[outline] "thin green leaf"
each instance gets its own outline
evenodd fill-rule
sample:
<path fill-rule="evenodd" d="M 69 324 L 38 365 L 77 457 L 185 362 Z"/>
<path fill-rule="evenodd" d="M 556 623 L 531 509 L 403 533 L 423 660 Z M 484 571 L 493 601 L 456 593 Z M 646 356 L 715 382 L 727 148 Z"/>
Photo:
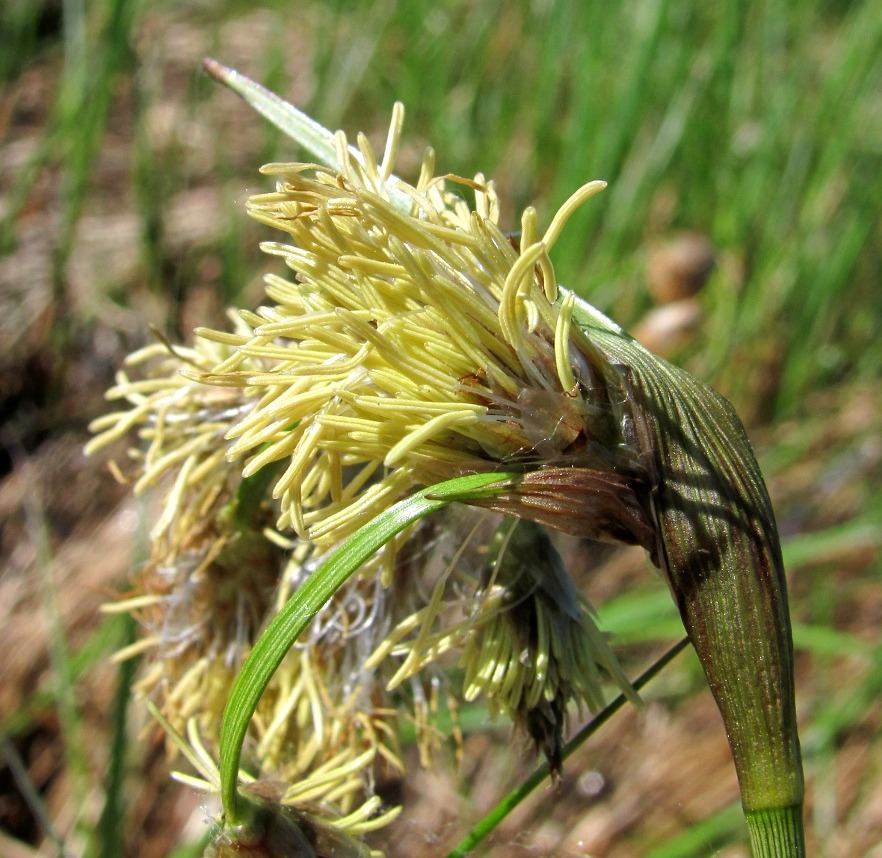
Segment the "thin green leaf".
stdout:
<path fill-rule="evenodd" d="M 644 588 L 617 596 L 597 608 L 598 624 L 619 645 L 669 639 L 683 633 L 683 624 L 669 593 L 660 587 L 651 590 Z"/>
<path fill-rule="evenodd" d="M 119 666 L 116 692 L 112 711 L 112 731 L 110 739 L 110 756 L 102 790 L 104 799 L 104 805 L 97 825 L 96 836 L 97 858 L 111 858 L 124 852 L 126 805 L 124 791 L 128 750 L 127 713 L 138 660 L 129 658 Z M 136 640 L 136 623 L 132 616 L 128 615 L 123 618 L 126 646 Z"/>
<path fill-rule="evenodd" d="M 422 490 L 396 504 L 366 524 L 329 556 L 303 583 L 257 641 L 234 683 L 223 716 L 220 739 L 219 766 L 221 781 L 221 795 L 226 819 L 229 824 L 237 824 L 237 782 L 242 746 L 248 726 L 264 689 L 293 643 L 331 596 L 366 560 L 402 530 L 429 514 L 451 503 L 482 499 L 508 488 L 509 483 L 517 474 L 503 472 L 471 475 L 454 479 Z"/>
<path fill-rule="evenodd" d="M 235 70 L 225 66 L 213 59 L 207 57 L 203 62 L 203 67 L 207 73 L 235 92 L 274 126 L 300 145 L 323 164 L 340 170 L 341 165 L 338 159 L 332 132 L 295 107 L 261 85 Z M 361 160 L 357 150 L 352 149 L 353 153 Z"/>
<path fill-rule="evenodd" d="M 323 165 L 338 170 L 343 169 L 334 140 L 334 133 L 274 93 L 237 71 L 227 67 L 213 59 L 207 57 L 203 62 L 203 67 L 207 73 L 231 89 L 279 130 L 304 148 Z M 391 202 L 400 210 L 409 211 L 413 201 L 405 194 L 396 189 L 398 178 L 390 175 L 386 183 L 386 191 Z M 358 148 L 351 145 L 347 148 L 352 158 L 361 165 L 365 162 Z M 397 109 L 403 111 L 400 104 Z"/>
<path fill-rule="evenodd" d="M 743 832 L 743 813 L 739 802 L 734 802 L 707 818 L 693 824 L 690 828 L 655 847 L 648 853 L 647 858 L 702 858 L 710 854 L 717 854 L 716 848 L 733 841 Z"/>
<path fill-rule="evenodd" d="M 818 656 L 839 657 L 845 657 L 866 660 L 870 659 L 874 653 L 874 645 L 868 643 L 855 635 L 816 623 L 794 623 L 792 628 L 794 644 L 797 649 L 811 653 Z"/>

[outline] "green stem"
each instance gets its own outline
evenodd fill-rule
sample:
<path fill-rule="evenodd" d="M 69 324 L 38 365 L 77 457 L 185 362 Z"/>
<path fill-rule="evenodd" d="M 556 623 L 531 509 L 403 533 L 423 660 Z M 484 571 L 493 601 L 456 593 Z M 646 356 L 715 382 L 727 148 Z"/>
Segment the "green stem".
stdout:
<path fill-rule="evenodd" d="M 801 805 L 745 813 L 749 832 L 752 851 L 754 858 L 803 858 L 806 854 L 805 847 Z"/>
<path fill-rule="evenodd" d="M 465 838 L 452 850 L 447 854 L 446 858 L 463 858 L 479 843 L 484 839 L 540 784 L 549 777 L 551 769 L 548 760 L 539 766 L 531 775 L 507 795 L 480 821 L 476 824 Z M 562 758 L 566 759 L 626 704 L 627 698 L 621 693 L 583 727 L 562 749 Z M 673 646 L 632 683 L 635 690 L 639 690 L 657 675 L 690 643 L 686 637 Z"/>

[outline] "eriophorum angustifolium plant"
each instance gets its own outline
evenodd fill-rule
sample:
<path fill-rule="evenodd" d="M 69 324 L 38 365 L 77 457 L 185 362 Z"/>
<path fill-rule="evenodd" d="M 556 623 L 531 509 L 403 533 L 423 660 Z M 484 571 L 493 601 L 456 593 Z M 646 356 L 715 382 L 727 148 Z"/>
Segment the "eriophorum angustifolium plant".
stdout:
<path fill-rule="evenodd" d="M 574 209 L 605 186 L 597 181 L 581 187 L 541 231 L 535 210 L 524 211 L 517 242 L 502 230 L 493 181 L 436 175 L 431 150 L 413 186 L 393 174 L 404 112 L 396 106 L 385 151 L 379 160 L 361 135 L 355 148 L 245 78 L 208 60 L 207 68 L 313 153 L 319 163 L 268 164 L 276 190 L 250 199 L 249 214 L 286 235 L 262 246 L 291 269 L 289 277 L 267 276 L 265 306 L 232 312 L 229 330 L 197 329 L 191 346 L 158 344 L 134 354 L 109 395 L 127 407 L 96 421 L 93 449 L 132 433 L 140 439 L 132 454 L 137 490 L 164 485 L 163 510 L 151 533 L 151 555 L 130 597 L 119 604 L 143 620 L 144 635 L 134 650 L 150 654 L 140 685 L 175 744 L 185 749 L 207 788 L 222 793 L 225 817 L 213 854 L 249 849 L 258 855 L 367 854 L 360 836 L 397 815 L 372 794 L 378 766 L 402 769 L 397 719 L 413 718 L 425 764 L 436 733 L 430 721 L 441 695 L 485 700 L 527 734 L 558 771 L 568 711 L 602 706 L 606 679 L 636 697 L 544 529 L 642 546 L 663 570 L 726 723 L 755 856 L 803 855 L 801 766 L 794 714 L 792 652 L 784 576 L 772 510 L 748 441 L 730 405 L 694 378 L 647 352 L 610 320 L 557 284 L 549 254 Z M 455 685 L 448 668 L 463 668 Z"/>

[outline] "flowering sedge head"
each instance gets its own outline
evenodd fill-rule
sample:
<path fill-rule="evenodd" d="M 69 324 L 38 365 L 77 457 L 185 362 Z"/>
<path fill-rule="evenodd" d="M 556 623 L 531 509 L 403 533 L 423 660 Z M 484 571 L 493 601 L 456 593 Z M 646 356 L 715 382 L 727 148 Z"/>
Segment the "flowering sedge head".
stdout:
<path fill-rule="evenodd" d="M 604 186 L 596 181 L 579 190 L 540 237 L 535 210 L 524 212 L 519 248 L 498 228 L 498 201 L 491 181 L 434 177 L 429 154 L 416 187 L 393 178 L 390 171 L 399 143 L 401 111 L 396 109 L 385 154 L 380 165 L 363 136 L 354 155 L 340 132 L 336 139 L 340 170 L 306 164 L 273 164 L 263 171 L 278 177 L 277 191 L 250 199 L 251 216 L 288 234 L 289 243 L 265 243 L 264 251 L 281 257 L 296 274 L 290 279 L 267 276 L 268 306 L 238 315 L 248 333 L 198 330 L 199 337 L 235 347 L 235 353 L 208 371 L 184 370 L 194 380 L 227 388 L 239 386 L 256 404 L 229 428 L 229 458 L 246 457 L 246 476 L 278 460 L 285 466 L 272 491 L 281 504 L 281 523 L 322 547 L 335 544 L 417 484 L 427 485 L 462 474 L 505 468 L 588 468 L 629 471 L 638 467 L 635 453 L 622 441 L 609 392 L 611 367 L 599 361 L 591 343 L 571 327 L 572 299 L 556 303 L 557 287 L 548 252 L 573 208 Z M 474 193 L 474 210 L 462 199 Z"/>
<path fill-rule="evenodd" d="M 116 654 L 119 660 L 142 653 L 147 656 L 137 690 L 155 704 L 170 727 L 180 732 L 192 720 L 205 740 L 215 745 L 229 689 L 259 633 L 314 566 L 310 545 L 293 543 L 271 528 L 280 512 L 266 495 L 272 467 L 248 477 L 224 456 L 224 436 L 231 422 L 254 405 L 242 389 L 205 386 L 184 377 L 182 368 L 204 371 L 231 354 L 229 347 L 200 340 L 193 349 L 161 343 L 133 354 L 108 397 L 127 401 L 129 408 L 95 420 L 89 453 L 135 431 L 142 444 L 130 450 L 138 492 L 157 487 L 165 490 L 158 520 L 151 530 L 149 556 L 139 571 L 133 591 L 107 610 L 132 612 L 144 628 L 140 640 Z M 382 609 L 374 600 L 383 590 L 357 580 L 337 596 L 315 620 L 308 640 L 285 660 L 262 701 L 254 732 L 253 768 L 264 776 L 297 784 L 342 754 L 362 760 L 357 770 L 346 770 L 347 797 L 341 808 L 347 812 L 354 798 L 356 780 L 364 794 L 370 794 L 371 765 L 363 755 L 380 756 L 393 768 L 401 768 L 393 728 L 395 713 L 375 703 L 376 680 L 359 669 L 362 652 L 376 646 L 380 630 L 367 620 Z M 331 765 L 328 784 L 343 770 Z"/>
<path fill-rule="evenodd" d="M 332 547 L 417 486 L 500 467 L 525 472 L 524 481 L 487 505 L 575 533 L 647 543 L 651 531 L 628 483 L 642 471 L 638 456 L 621 431 L 622 390 L 617 371 L 571 323 L 573 296 L 560 299 L 548 252 L 574 208 L 603 187 L 602 181 L 585 185 L 566 204 L 540 238 L 535 210 L 522 217 L 520 243 L 513 242 L 498 226 L 499 205 L 492 182 L 433 176 L 432 153 L 426 156 L 419 181 L 412 187 L 391 175 L 403 117 L 397 107 L 381 163 L 362 136 L 354 152 L 339 131 L 335 139 L 337 168 L 305 164 L 272 164 L 263 171 L 278 177 L 276 191 L 249 200 L 251 216 L 288 234 L 290 243 L 266 243 L 263 250 L 281 257 L 295 273 L 291 279 L 267 276 L 268 305 L 237 317 L 250 333 L 197 330 L 198 336 L 236 350 L 209 372 L 186 371 L 189 377 L 206 384 L 240 388 L 254 405 L 228 432 L 230 458 L 243 457 L 246 477 L 274 465 L 280 472 L 272 490 L 281 507 L 280 529 L 292 528 L 318 548 Z M 598 665 L 629 688 L 599 633 L 573 591 L 565 605 L 555 604 L 529 583 L 546 573 L 552 551 L 537 529 L 523 529 L 519 540 L 547 547 L 546 558 L 525 575 L 502 571 L 494 588 L 473 589 L 482 613 L 445 638 L 450 648 L 466 647 L 468 698 L 484 693 L 492 707 L 513 716 L 557 765 L 566 707 L 572 699 L 596 708 L 602 698 Z M 422 658 L 418 644 L 441 613 L 429 611 L 416 638 L 394 639 L 412 650 L 390 685 L 432 662 L 445 646 Z M 628 507 L 632 523 L 609 532 L 605 518 L 585 516 L 585 504 Z M 399 622 L 398 631 L 426 611 L 414 605 L 414 613 Z M 388 581 L 393 571 L 394 547 L 386 552 Z M 474 194 L 473 210 L 462 198 Z"/>
<path fill-rule="evenodd" d="M 319 143 L 329 165 L 285 164 L 264 168 L 279 179 L 275 192 L 252 198 L 252 216 L 288 234 L 287 242 L 263 245 L 295 271 L 293 278 L 267 277 L 268 306 L 239 313 L 234 332 L 199 330 L 196 353 L 224 349 L 214 362 L 192 361 L 182 368 L 184 390 L 216 389 L 238 409 L 225 415 L 226 465 L 214 460 L 200 418 L 185 417 L 193 437 L 182 436 L 143 473 L 177 472 L 160 532 L 167 532 L 181 510 L 205 510 L 194 473 L 209 462 L 245 485 L 262 473 L 271 485 L 279 527 L 294 531 L 321 555 L 418 486 L 502 468 L 522 474 L 481 503 L 505 513 L 587 536 L 642 544 L 665 571 L 729 727 L 746 808 L 762 820 L 768 808 L 784 810 L 797 840 L 801 781 L 792 699 L 792 658 L 777 534 L 761 478 L 739 423 L 728 405 L 692 379 L 649 354 L 599 313 L 558 288 L 548 253 L 573 209 L 604 183 L 587 184 L 564 205 L 541 237 L 532 208 L 522 218 L 519 246 L 498 228 L 498 203 L 491 181 L 434 177 L 431 155 L 414 187 L 393 176 L 402 112 L 397 108 L 381 163 L 363 137 L 354 150 L 340 133 Z M 573 697 L 591 703 L 592 685 L 583 675 L 611 663 L 568 594 L 547 586 L 561 577 L 538 562 L 530 572 L 499 554 L 476 592 L 480 606 L 461 636 L 438 637 L 435 597 L 403 619 L 379 610 L 394 640 L 375 647 L 371 667 L 413 644 L 397 674 L 412 676 L 441 650 L 464 646 L 468 696 L 483 692 L 524 726 L 555 764 L 565 704 Z M 120 427 L 140 424 L 151 451 L 168 425 L 135 390 L 131 416 L 116 416 Z M 759 681 L 731 658 L 733 646 L 761 653 Z M 302 691 L 277 696 L 292 712 L 311 698 Z M 526 529 L 523 555 L 543 545 L 539 530 Z M 345 683 L 331 686 L 335 701 L 347 698 Z M 386 553 L 386 573 L 396 572 L 394 548 Z M 171 542 L 176 559 L 187 542 L 176 537 Z M 774 634 L 757 634 L 757 615 Z M 323 734 L 322 720 L 312 717 L 316 737 Z M 523 652 L 536 661 L 519 671 Z M 476 202 L 471 210 L 461 197 L 471 192 Z M 284 706 L 273 724 L 287 720 Z"/>
<path fill-rule="evenodd" d="M 604 703 L 604 682 L 611 677 L 633 702 L 637 697 L 597 625 L 587 602 L 578 594 L 552 542 L 542 528 L 528 521 L 469 513 L 473 524 L 465 539 L 456 528 L 447 541 L 458 539 L 439 575 L 431 562 L 407 574 L 419 576 L 415 590 L 430 593 L 396 624 L 365 664 L 370 669 L 391 662 L 399 664 L 387 685 L 388 691 L 433 666 L 450 652 L 458 652 L 463 669 L 462 696 L 468 702 L 482 697 L 493 715 L 503 713 L 531 738 L 549 761 L 554 772 L 560 770 L 563 735 L 571 702 L 597 711 Z M 442 544 L 434 549 L 435 556 L 448 554 Z"/>
<path fill-rule="evenodd" d="M 177 727 L 196 716 L 204 736 L 214 741 L 226 690 L 257 634 L 321 555 L 417 485 L 504 467 L 543 475 L 498 497 L 498 509 L 584 532 L 595 525 L 547 498 L 593 492 L 590 474 L 618 472 L 621 481 L 640 469 L 634 450 L 620 437 L 616 372 L 570 324 L 573 299 L 560 300 L 548 252 L 573 208 L 603 186 L 596 182 L 581 188 L 539 238 L 535 211 L 525 212 L 519 246 L 498 228 L 498 201 L 491 181 L 433 178 L 430 155 L 414 188 L 390 176 L 402 122 L 397 109 L 382 166 L 362 138 L 357 157 L 337 135 L 340 170 L 308 165 L 272 165 L 265 170 L 281 177 L 276 192 L 251 199 L 251 215 L 288 232 L 292 243 L 263 245 L 297 272 L 293 279 L 267 278 L 268 307 L 236 313 L 232 332 L 200 330 L 190 350 L 162 344 L 135 355 L 130 363 L 151 368 L 146 379 L 121 374 L 110 397 L 127 399 L 130 409 L 97 420 L 93 449 L 136 429 L 141 438 L 136 489 L 170 483 L 159 522 L 152 532 L 152 556 L 134 597 L 120 606 L 136 609 L 150 631 L 135 648 L 155 650 L 140 688 L 159 697 L 165 715 Z M 523 570 L 503 550 L 470 582 L 473 609 L 445 632 L 449 614 L 410 598 L 388 600 L 367 571 L 342 589 L 283 663 L 263 697 L 253 732 L 258 769 L 295 782 L 335 753 L 375 747 L 390 764 L 399 766 L 389 714 L 373 702 L 377 688 L 409 680 L 418 720 L 425 718 L 425 688 L 416 676 L 447 650 L 460 651 L 466 670 L 465 697 L 479 696 L 523 726 L 557 766 L 567 705 L 572 699 L 596 709 L 602 699 L 599 668 L 628 684 L 538 528 L 522 528 L 505 538 L 531 550 L 536 563 Z M 275 544 L 291 529 L 305 539 L 286 561 Z M 378 656 L 394 645 L 412 652 L 398 667 Z M 423 645 L 435 633 L 448 642 L 432 652 Z M 549 597 L 550 579 L 565 590 L 562 602 Z M 411 640 L 400 632 L 416 622 L 421 631 Z M 386 573 L 394 572 L 394 549 L 386 552 Z M 461 578 L 454 596 L 463 608 Z M 474 193 L 474 211 L 461 197 Z M 275 520 L 277 537 L 265 538 Z"/>

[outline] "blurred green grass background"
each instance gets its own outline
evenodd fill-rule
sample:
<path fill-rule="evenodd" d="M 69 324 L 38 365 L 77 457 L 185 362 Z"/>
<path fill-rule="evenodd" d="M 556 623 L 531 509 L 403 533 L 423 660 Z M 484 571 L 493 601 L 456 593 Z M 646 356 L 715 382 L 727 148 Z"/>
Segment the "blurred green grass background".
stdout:
<path fill-rule="evenodd" d="M 494 177 L 512 230 L 524 205 L 536 204 L 542 222 L 583 181 L 603 177 L 610 188 L 577 214 L 553 253 L 559 277 L 627 327 L 639 323 L 652 304 L 646 284 L 654 247 L 683 231 L 701 234 L 715 247 L 717 263 L 700 303 L 701 323 L 674 356 L 733 400 L 750 426 L 778 511 L 791 580 L 809 797 L 808 826 L 816 855 L 869 855 L 882 835 L 882 747 L 876 739 L 880 718 L 882 587 L 880 580 L 882 429 L 879 399 L 882 358 L 882 6 L 874 2 L 638 2 L 403 0 L 146 3 L 121 0 L 28 0 L 0 5 L 0 379 L 3 587 L 37 590 L 20 598 L 47 631 L 37 640 L 27 686 L 0 699 L 5 759 L 0 784 L 13 810 L 0 810 L 9 855 L 160 855 L 199 837 L 168 824 L 157 836 L 156 810 L 139 809 L 138 743 L 125 719 L 131 670 L 111 679 L 120 689 L 105 707 L 90 707 L 82 684 L 133 631 L 118 617 L 70 628 L 68 584 L 57 568 L 71 540 L 88 544 L 122 495 L 109 483 L 88 482 L 98 463 L 53 465 L 62 439 L 77 451 L 113 371 L 128 349 L 149 339 L 148 323 L 177 338 L 197 324 L 221 324 L 224 305 L 259 301 L 260 275 L 271 265 L 256 250 L 265 233 L 242 215 L 245 196 L 266 188 L 259 164 L 298 157 L 289 144 L 198 70 L 201 57 L 210 54 L 274 89 L 330 127 L 366 131 L 381 145 L 392 102 L 401 99 L 408 110 L 400 173 L 414 178 L 424 145 L 435 147 L 439 172 Z M 601 622 L 634 657 L 680 635 L 679 621 L 660 582 L 644 572 L 624 574 L 618 559 L 585 584 L 601 607 Z M 622 825 L 592 855 L 746 855 L 740 817 L 731 810 L 732 793 L 713 814 Z M 675 712 L 706 695 L 694 664 L 686 663 L 657 697 Z M 65 755 L 50 780 L 67 784 L 57 807 L 31 760 L 35 734 Z M 546 798 L 532 810 L 531 826 L 556 817 L 563 831 L 584 811 Z M 136 528 L 101 587 L 124 586 Z M 95 761 L 89 731 L 98 723 L 105 752 Z M 572 765 L 591 767 L 602 751 L 589 749 Z M 8 663 L 0 676 L 10 688 L 22 679 Z M 57 495 L 83 495 L 70 509 Z"/>

